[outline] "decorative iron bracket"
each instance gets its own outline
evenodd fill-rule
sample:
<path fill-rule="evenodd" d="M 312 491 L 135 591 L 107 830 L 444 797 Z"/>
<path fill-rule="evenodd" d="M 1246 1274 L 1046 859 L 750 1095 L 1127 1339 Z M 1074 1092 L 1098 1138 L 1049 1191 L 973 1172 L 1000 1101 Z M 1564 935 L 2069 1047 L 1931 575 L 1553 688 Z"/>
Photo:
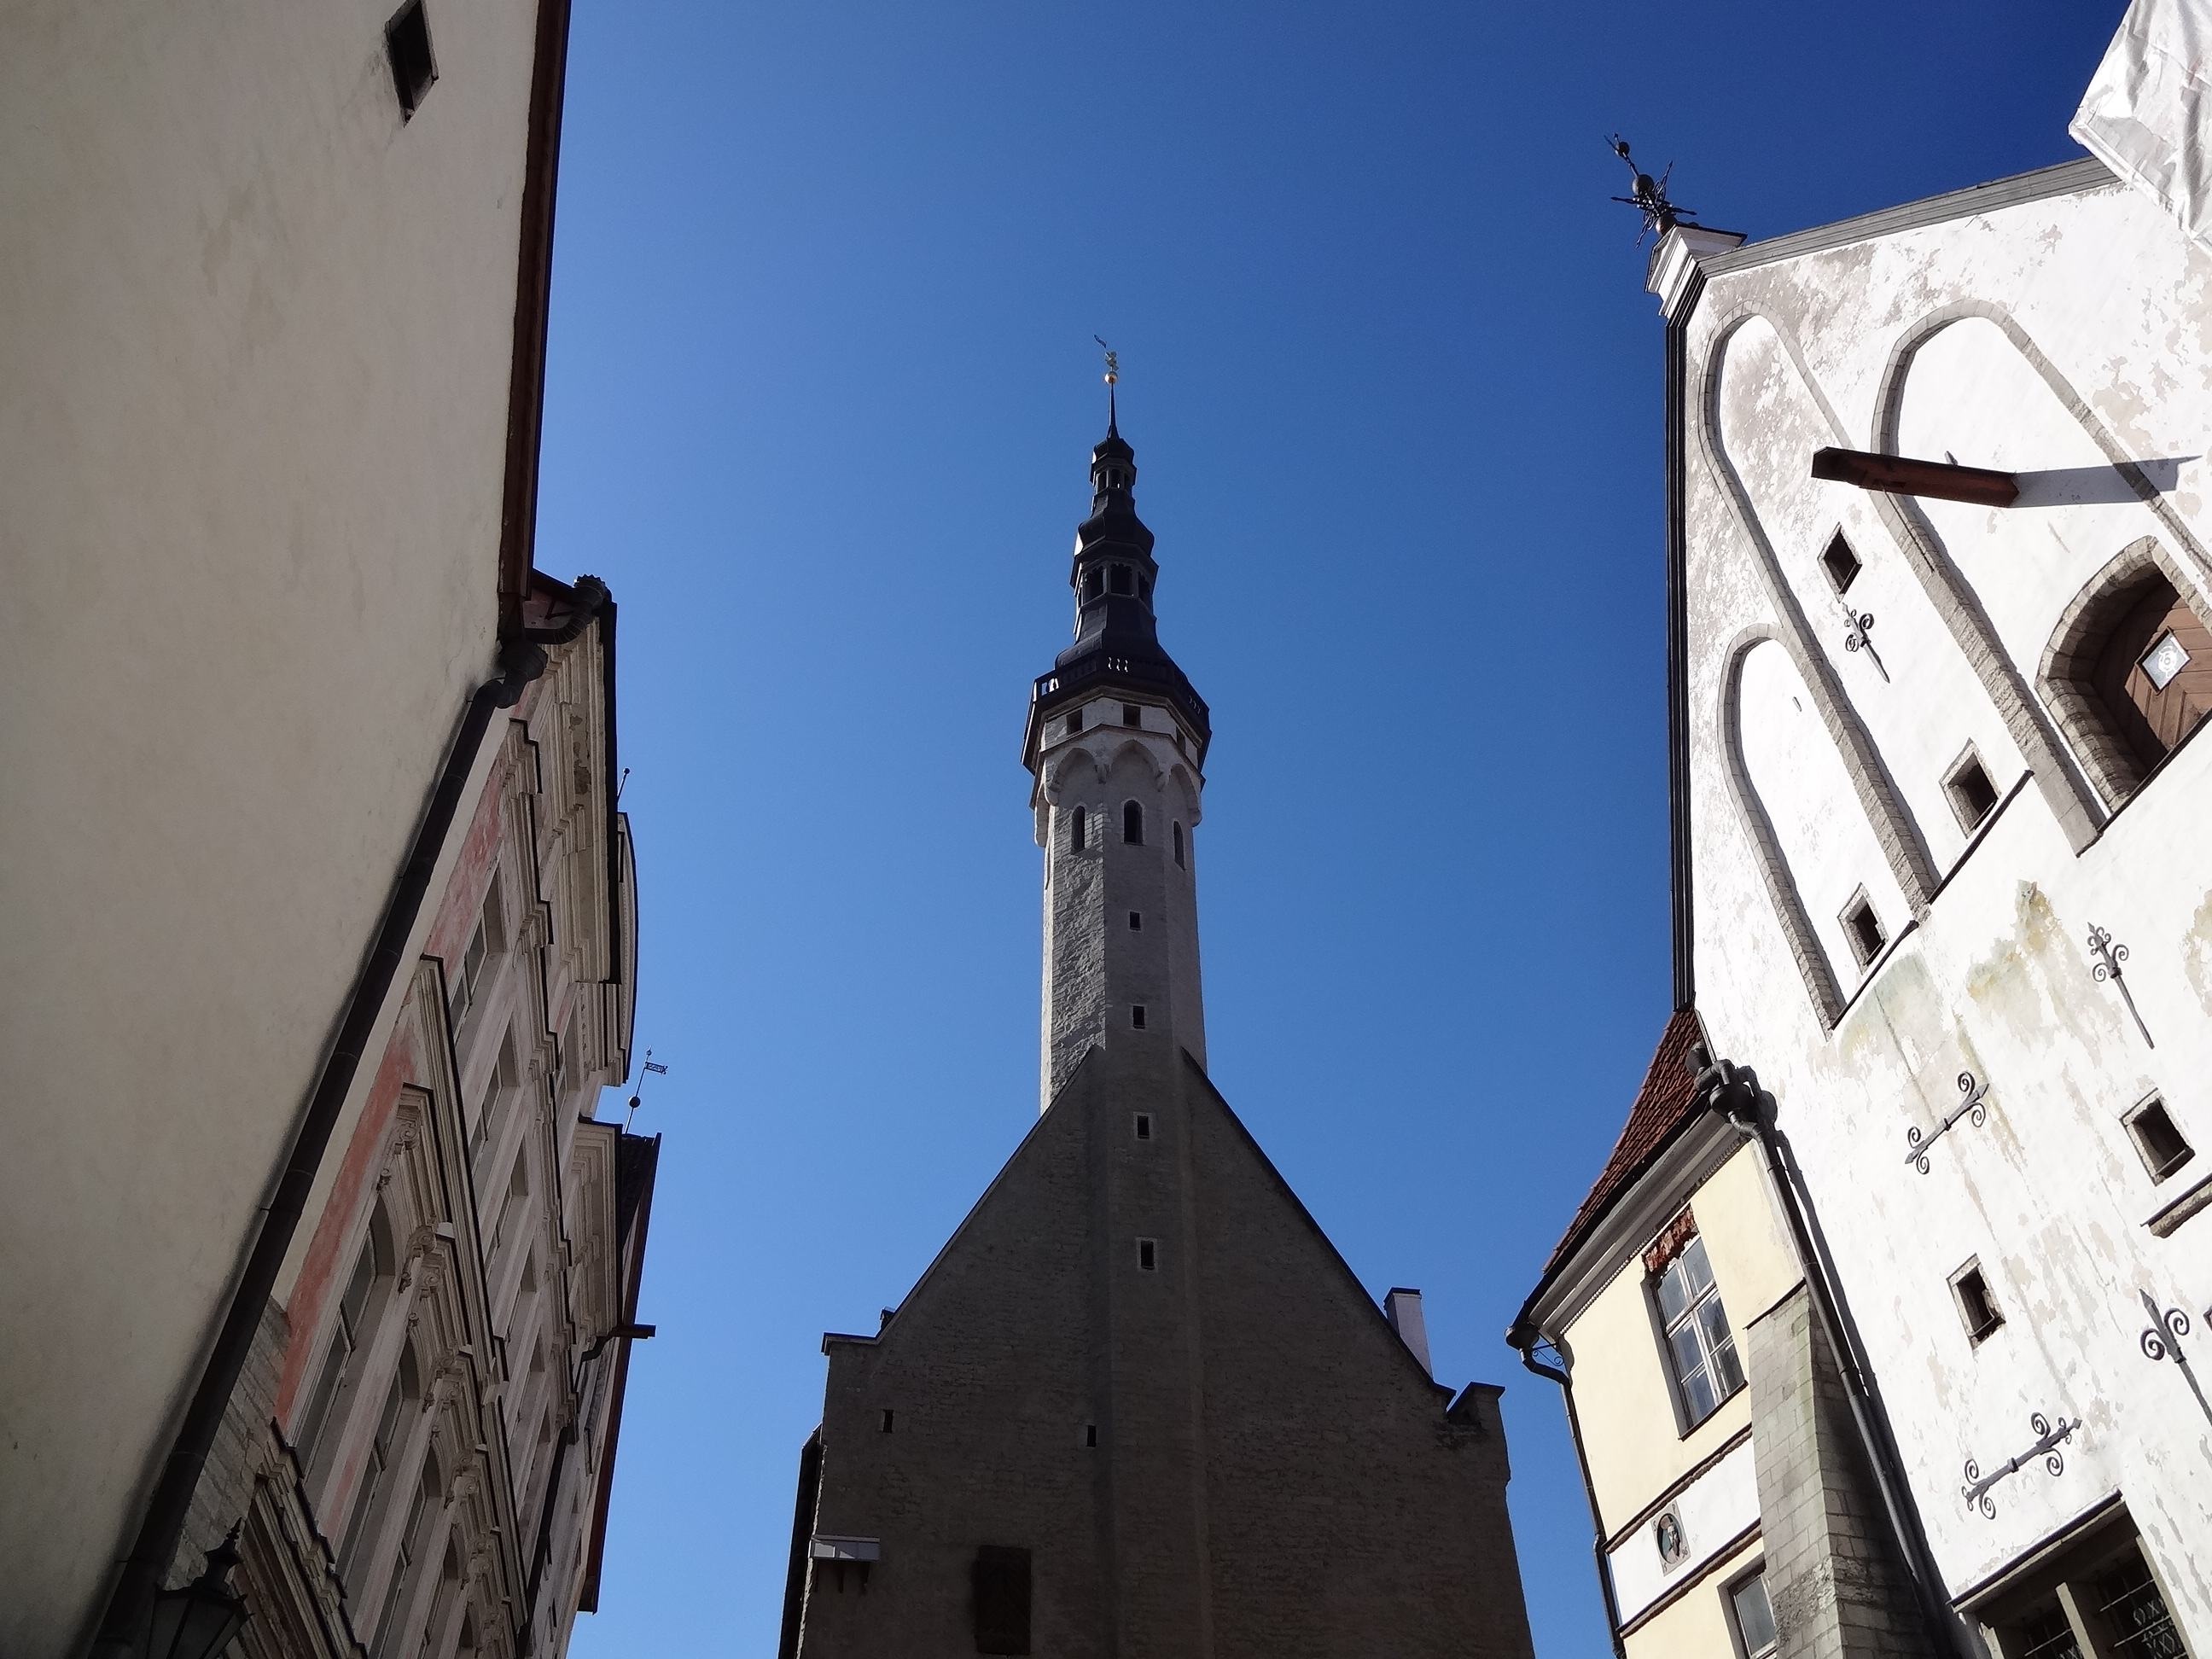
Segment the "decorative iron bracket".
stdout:
<path fill-rule="evenodd" d="M 2180 1342 L 2191 1332 L 2191 1324 L 2188 1313 L 2176 1306 L 2161 1310 L 2149 1290 L 2140 1290 L 2140 1299 L 2153 1322 L 2140 1334 L 2139 1343 L 2144 1356 L 2154 1362 L 2172 1359 L 2188 1384 L 2202 1412 L 2212 1420 L 2212 1401 L 2209 1402 Z"/>
<path fill-rule="evenodd" d="M 1960 1104 L 1941 1121 L 1937 1127 L 1924 1137 L 1918 1125 L 1909 1127 L 1906 1160 L 1924 1175 L 1929 1172 L 1929 1149 L 1963 1118 L 1969 1118 L 1977 1128 L 1986 1121 L 1988 1084 L 1978 1081 L 1972 1071 L 1963 1071 L 1958 1075 L 1957 1085 L 1964 1097 Z"/>
<path fill-rule="evenodd" d="M 1890 680 L 1886 667 L 1871 641 L 1870 631 L 1875 623 L 1875 617 L 1871 612 L 1859 613 L 1842 594 L 1838 595 L 1849 629 L 1843 642 L 1847 653 L 1863 651 L 1886 684 Z"/>
<path fill-rule="evenodd" d="M 2044 1414 L 2038 1413 L 2031 1416 L 2031 1426 L 2039 1437 L 2032 1446 L 1984 1476 L 1975 1460 L 1970 1458 L 1964 1463 L 1962 1493 L 1971 1509 L 1978 1509 L 1985 1518 L 1994 1518 L 1996 1507 L 1989 1494 L 1992 1488 L 2039 1457 L 2044 1458 L 2047 1471 L 2054 1477 L 2063 1474 L 2063 1457 L 2057 1448 L 2081 1426 L 2080 1419 L 2068 1420 L 2063 1417 L 2055 1430 Z"/>
<path fill-rule="evenodd" d="M 2087 932 L 2088 950 L 2096 959 L 2092 971 L 2098 982 L 2111 981 L 2118 991 L 2148 1047 L 2156 1047 L 2126 985 L 2121 964 L 2128 959 L 2130 952 L 2126 944 L 2114 944 L 2110 931 L 2093 923 Z"/>

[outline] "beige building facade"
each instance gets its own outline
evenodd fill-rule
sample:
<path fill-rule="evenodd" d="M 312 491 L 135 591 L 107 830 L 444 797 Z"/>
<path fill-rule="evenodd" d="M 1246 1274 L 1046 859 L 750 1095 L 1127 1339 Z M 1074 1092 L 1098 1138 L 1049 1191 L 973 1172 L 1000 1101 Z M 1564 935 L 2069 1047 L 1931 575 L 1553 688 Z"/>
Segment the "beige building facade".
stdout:
<path fill-rule="evenodd" d="M 0 204 L 18 232 L 0 259 L 0 447 L 11 601 L 0 617 L 0 757 L 21 781 L 0 805 L 2 1042 L 16 1075 L 66 1077 L 67 1109 L 41 1112 L 0 1176 L 0 1322 L 39 1340 L 0 1345 L 0 1652 L 64 1655 L 126 1642 L 161 1582 L 195 1568 L 215 1516 L 194 1507 L 225 1476 L 226 1413 L 271 1356 L 264 1313 L 289 1306 L 356 1130 L 380 1098 L 380 1055 L 427 1018 L 421 978 L 467 819 L 548 648 L 529 638 L 539 400 L 567 12 L 562 0 L 85 7 L 39 1 L 10 9 L 0 55 Z M 393 1274 L 419 1263 L 416 1226 L 464 1228 L 465 1205 L 415 1164 L 390 1166 Z M 327 1310 L 314 1297 L 278 1346 L 320 1340 Z M 626 1061 L 626 1037 L 596 1052 L 579 1079 Z"/>
<path fill-rule="evenodd" d="M 1397 1289 L 1378 1308 L 1206 1075 L 1195 891 L 1208 710 L 1156 638 L 1152 537 L 1134 514 L 1134 455 L 1112 429 L 1092 455 L 1093 513 L 1079 531 L 1073 568 L 1077 640 L 1036 684 L 1024 749 L 1044 870 L 1043 1112 L 962 1227 L 878 1332 L 830 1335 L 823 1419 L 803 1455 L 781 1650 L 787 1659 L 1043 1653 L 1078 1659 L 1390 1655 L 1523 1659 L 1531 1650 L 1504 1498 L 1509 1468 L 1496 1387 L 1445 1388 L 1431 1378 L 1419 1293 Z"/>

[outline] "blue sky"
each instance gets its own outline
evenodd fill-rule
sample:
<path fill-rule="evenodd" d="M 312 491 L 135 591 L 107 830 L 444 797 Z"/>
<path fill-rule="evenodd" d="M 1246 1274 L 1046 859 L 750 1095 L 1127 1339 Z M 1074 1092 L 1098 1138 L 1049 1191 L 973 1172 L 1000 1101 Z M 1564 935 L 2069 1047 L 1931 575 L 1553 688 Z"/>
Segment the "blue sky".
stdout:
<path fill-rule="evenodd" d="M 1017 754 L 1028 685 L 1067 637 L 1066 558 L 1103 416 L 1094 332 L 1120 349 L 1141 511 L 1159 538 L 1161 633 L 1214 710 L 1200 892 L 1213 1077 L 1370 1287 L 1423 1286 L 1440 1378 L 1505 1383 L 1517 1539 L 1539 1652 L 1552 1659 L 1607 1652 L 1587 1513 L 1555 1390 L 1522 1371 L 1500 1335 L 1611 1144 L 1668 1012 L 1660 330 L 1607 132 L 1620 128 L 1708 222 L 1764 237 L 2074 157 L 2063 126 L 2123 9 L 2119 0 L 1553 7 L 1396 4 L 578 4 L 572 44 L 559 211 L 538 562 L 608 579 L 621 605 L 620 720 L 644 910 L 638 1041 L 665 1061 L 636 1126 L 666 1136 L 634 1366 L 601 1606 L 579 1625 L 580 1656 L 774 1651 L 799 1446 L 819 1416 L 823 1329 L 874 1328 L 957 1224 L 1036 1114 L 1040 872 Z"/>

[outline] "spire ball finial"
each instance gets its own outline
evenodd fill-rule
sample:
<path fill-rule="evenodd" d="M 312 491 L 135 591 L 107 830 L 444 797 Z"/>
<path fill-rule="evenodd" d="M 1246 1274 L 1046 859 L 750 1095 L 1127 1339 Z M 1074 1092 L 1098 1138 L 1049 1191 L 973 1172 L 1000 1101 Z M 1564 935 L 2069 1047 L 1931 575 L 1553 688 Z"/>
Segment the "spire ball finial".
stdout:
<path fill-rule="evenodd" d="M 1102 349 L 1105 367 L 1104 383 L 1110 386 L 1118 382 L 1118 354 L 1100 337 L 1094 334 L 1094 340 Z"/>

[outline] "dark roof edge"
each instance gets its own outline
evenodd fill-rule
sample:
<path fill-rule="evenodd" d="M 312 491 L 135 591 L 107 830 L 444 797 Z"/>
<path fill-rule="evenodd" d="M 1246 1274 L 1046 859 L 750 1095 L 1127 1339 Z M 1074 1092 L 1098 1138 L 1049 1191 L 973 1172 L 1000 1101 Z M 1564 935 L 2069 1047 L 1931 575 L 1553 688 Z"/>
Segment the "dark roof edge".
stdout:
<path fill-rule="evenodd" d="M 1759 241 L 1698 261 L 1705 275 L 1713 277 L 1881 236 L 2031 201 L 2117 185 L 2122 182 L 2102 161 L 2091 155 Z"/>

